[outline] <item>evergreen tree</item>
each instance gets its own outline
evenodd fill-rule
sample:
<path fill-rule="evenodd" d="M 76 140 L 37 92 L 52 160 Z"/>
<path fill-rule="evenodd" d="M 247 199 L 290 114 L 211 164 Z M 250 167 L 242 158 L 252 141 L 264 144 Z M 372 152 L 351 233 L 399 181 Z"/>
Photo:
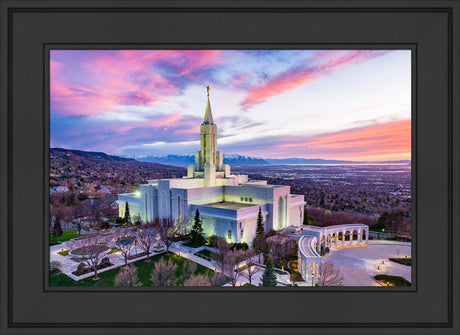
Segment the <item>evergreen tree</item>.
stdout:
<path fill-rule="evenodd" d="M 259 236 L 264 234 L 264 228 L 263 219 L 261 211 L 261 207 L 259 207 L 259 210 L 257 219 L 256 236 Z"/>
<path fill-rule="evenodd" d="M 129 224 L 130 218 L 129 205 L 127 201 L 125 204 L 125 205 L 124 222 L 128 224 Z"/>
<path fill-rule="evenodd" d="M 194 223 L 191 230 L 190 234 L 190 238 L 191 240 L 189 245 L 194 246 L 199 246 L 204 245 L 206 241 L 202 234 L 203 233 L 202 222 L 200 218 L 199 210 L 197 209 L 195 214 Z"/>
<path fill-rule="evenodd" d="M 56 237 L 61 236 L 63 234 L 62 227 L 60 222 L 60 218 L 61 217 L 57 216 L 55 222 L 53 226 L 53 236 Z"/>
<path fill-rule="evenodd" d="M 266 236 L 264 232 L 264 227 L 262 213 L 261 214 L 261 209 L 259 206 L 259 211 L 257 221 L 256 231 L 256 235 L 253 241 L 252 246 L 256 253 L 257 254 L 259 254 L 259 263 L 260 261 L 260 255 L 261 253 L 265 254 L 266 253 L 268 248 L 268 244 L 266 240 Z"/>
<path fill-rule="evenodd" d="M 261 286 L 272 286 L 272 287 L 277 285 L 277 280 L 275 271 L 273 261 L 271 257 L 268 257 L 268 258 L 265 265 L 265 269 L 261 279 L 262 279 L 262 283 Z"/>

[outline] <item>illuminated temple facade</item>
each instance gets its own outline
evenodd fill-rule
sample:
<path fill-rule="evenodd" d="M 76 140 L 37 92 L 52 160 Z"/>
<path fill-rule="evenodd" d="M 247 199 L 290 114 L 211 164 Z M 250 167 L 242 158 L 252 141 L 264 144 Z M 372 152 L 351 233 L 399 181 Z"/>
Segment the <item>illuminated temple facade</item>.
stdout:
<path fill-rule="evenodd" d="M 186 177 L 180 178 L 149 180 L 147 184 L 140 185 L 140 190 L 133 193 L 118 194 L 119 217 L 124 217 L 125 206 L 128 202 L 131 218 L 139 217 L 142 222 L 152 222 L 156 219 L 168 217 L 173 219 L 177 225 L 190 228 L 196 211 L 198 208 L 203 225 L 205 236 L 217 235 L 225 238 L 229 242 L 244 242 L 251 244 L 255 235 L 258 213 L 260 207 L 266 232 L 271 229 L 277 230 L 292 226 L 299 226 L 303 224 L 304 207 L 305 203 L 303 195 L 290 195 L 290 186 L 274 185 L 268 185 L 266 181 L 254 180 L 249 180 L 247 175 L 235 175 L 231 174 L 229 165 L 223 164 L 223 154 L 217 150 L 217 126 L 213 120 L 208 89 L 208 94 L 204 120 L 200 127 L 200 150 L 195 153 L 195 164 L 189 166 Z"/>

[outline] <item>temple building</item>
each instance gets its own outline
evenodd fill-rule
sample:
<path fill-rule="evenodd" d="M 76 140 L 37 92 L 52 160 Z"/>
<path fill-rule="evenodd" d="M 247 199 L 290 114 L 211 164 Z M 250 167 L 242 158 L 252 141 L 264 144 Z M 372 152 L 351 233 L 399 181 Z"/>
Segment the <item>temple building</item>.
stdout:
<path fill-rule="evenodd" d="M 249 180 L 247 175 L 233 175 L 229 165 L 223 164 L 223 154 L 217 150 L 217 127 L 213 119 L 209 97 L 209 87 L 207 87 L 207 101 L 204 119 L 200 128 L 200 150 L 195 153 L 195 164 L 189 166 L 186 177 L 180 178 L 149 180 L 147 184 L 140 185 L 140 190 L 133 193 L 118 194 L 119 217 L 124 217 L 125 205 L 129 203 L 129 212 L 132 219 L 138 217 L 141 222 L 152 222 L 156 219 L 168 217 L 173 219 L 177 225 L 190 228 L 193 223 L 194 214 L 198 208 L 202 221 L 205 236 L 217 235 L 225 238 L 229 242 L 244 242 L 251 244 L 255 235 L 258 213 L 260 208 L 263 218 L 265 230 L 277 230 L 292 226 L 296 227 L 302 225 L 305 205 L 304 196 L 290 194 L 290 186 L 274 185 L 268 185 L 267 181 L 255 180 Z"/>

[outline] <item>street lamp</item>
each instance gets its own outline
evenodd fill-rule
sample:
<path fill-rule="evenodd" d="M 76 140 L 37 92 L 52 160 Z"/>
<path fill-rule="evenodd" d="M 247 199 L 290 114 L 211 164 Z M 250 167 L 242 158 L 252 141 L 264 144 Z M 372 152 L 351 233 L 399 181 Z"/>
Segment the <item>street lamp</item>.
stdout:
<path fill-rule="evenodd" d="M 393 228 L 394 224 L 394 220 L 392 220 L 392 235 L 394 235 L 394 231 Z"/>
<path fill-rule="evenodd" d="M 311 275 L 312 282 L 312 286 L 313 286 L 314 272 L 312 272 Z"/>

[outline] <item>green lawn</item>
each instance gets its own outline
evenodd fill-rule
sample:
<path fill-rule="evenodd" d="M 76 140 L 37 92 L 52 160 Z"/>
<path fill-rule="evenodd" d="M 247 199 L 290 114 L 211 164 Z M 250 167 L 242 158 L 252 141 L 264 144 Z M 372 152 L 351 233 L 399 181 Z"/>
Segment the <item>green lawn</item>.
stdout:
<path fill-rule="evenodd" d="M 62 235 L 57 237 L 54 237 L 53 234 L 50 233 L 49 240 L 49 245 L 54 245 L 59 243 L 57 242 L 64 242 L 74 238 L 78 236 L 78 231 L 77 229 L 73 229 L 71 230 L 64 230 Z"/>
<path fill-rule="evenodd" d="M 380 274 L 382 275 L 377 275 L 373 277 L 377 280 L 382 280 L 386 286 L 388 282 L 389 284 L 389 286 L 411 286 L 411 282 L 407 281 L 405 278 L 397 276 L 395 276 Z"/>
<path fill-rule="evenodd" d="M 196 253 L 195 254 L 195 255 L 202 258 L 206 260 L 208 260 L 212 259 L 212 255 L 213 253 L 207 249 L 204 249 Z"/>
<path fill-rule="evenodd" d="M 389 258 L 390 260 L 391 261 L 401 264 L 409 266 L 411 266 L 411 257 L 407 257 L 409 258 Z"/>
<path fill-rule="evenodd" d="M 95 281 L 90 277 L 79 281 L 75 281 L 62 273 L 50 278 L 50 286 L 84 286 L 88 287 L 95 286 L 114 286 L 114 276 L 121 270 L 118 268 L 98 274 L 100 278 L 99 280 Z M 153 261 L 147 264 L 144 259 L 133 263 L 138 269 L 138 277 L 144 286 L 153 286 L 150 280 L 150 276 L 153 268 L 153 264 L 161 258 L 170 258 L 178 267 L 176 274 L 176 279 L 181 277 L 183 265 L 186 259 L 175 254 L 165 255 L 167 254 L 161 254 L 149 258 Z M 196 274 L 203 274 L 207 273 L 211 275 L 215 272 L 199 264 L 197 264 Z M 178 285 L 182 284 L 180 281 Z"/>

